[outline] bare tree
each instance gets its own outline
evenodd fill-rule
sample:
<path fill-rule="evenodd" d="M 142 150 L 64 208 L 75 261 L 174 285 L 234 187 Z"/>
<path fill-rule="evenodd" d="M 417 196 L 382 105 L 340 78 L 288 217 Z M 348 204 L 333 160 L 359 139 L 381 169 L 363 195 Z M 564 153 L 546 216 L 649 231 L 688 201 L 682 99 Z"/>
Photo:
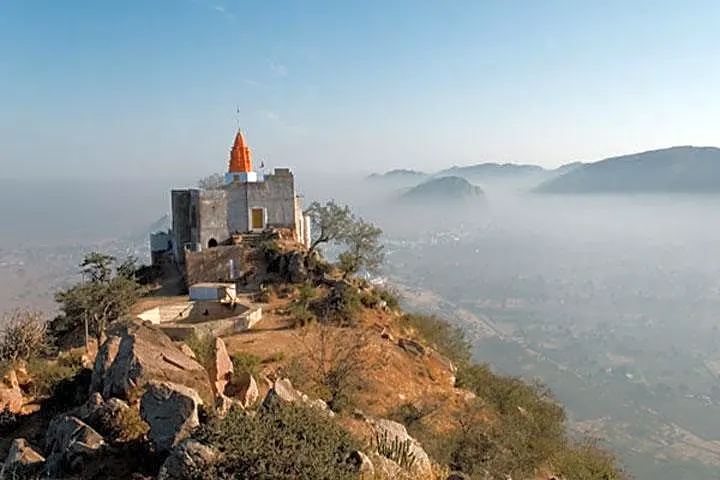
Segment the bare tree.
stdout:
<path fill-rule="evenodd" d="M 219 189 L 225 185 L 225 176 L 221 173 L 215 173 L 206 177 L 199 179 L 197 183 L 198 188 L 205 190 L 215 190 Z"/>
<path fill-rule="evenodd" d="M 306 352 L 304 370 L 308 380 L 316 386 L 326 398 L 330 407 L 334 410 L 341 410 L 352 403 L 354 395 L 371 372 L 384 364 L 384 357 L 370 351 L 370 340 L 371 332 L 362 329 L 337 327 L 321 322 L 317 322 L 303 328 L 297 335 Z"/>
<path fill-rule="evenodd" d="M 0 330 L 0 361 L 6 361 L 15 362 L 19 360 L 27 360 L 31 357 L 45 353 L 49 347 L 48 330 L 48 325 L 41 313 L 35 311 L 22 309 L 15 309 L 4 316 L 2 332 Z"/>

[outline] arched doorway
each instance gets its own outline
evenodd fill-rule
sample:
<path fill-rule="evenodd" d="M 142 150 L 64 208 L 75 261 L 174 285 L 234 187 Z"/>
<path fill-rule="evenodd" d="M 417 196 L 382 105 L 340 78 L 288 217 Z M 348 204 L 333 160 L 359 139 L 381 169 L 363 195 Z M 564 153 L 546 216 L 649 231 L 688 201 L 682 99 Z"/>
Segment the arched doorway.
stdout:
<path fill-rule="evenodd" d="M 216 239 L 212 238 L 208 241 L 208 248 L 213 248 L 218 246 L 218 243 Z"/>

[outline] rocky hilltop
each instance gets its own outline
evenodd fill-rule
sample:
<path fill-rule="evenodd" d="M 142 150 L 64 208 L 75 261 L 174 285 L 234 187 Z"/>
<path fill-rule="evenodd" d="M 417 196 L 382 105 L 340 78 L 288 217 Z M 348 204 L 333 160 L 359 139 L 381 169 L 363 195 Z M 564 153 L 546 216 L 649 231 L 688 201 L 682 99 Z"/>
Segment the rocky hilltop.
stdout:
<path fill-rule="evenodd" d="M 246 284 L 260 285 L 243 293 L 251 311 L 263 313 L 251 323 L 235 304 L 196 302 L 170 324 L 146 319 L 188 302 L 168 269 L 146 276 L 142 294 L 126 312 L 94 335 L 86 347 L 68 323 L 71 314 L 66 291 L 63 321 L 52 322 L 53 345 L 44 342 L 33 318 L 21 317 L 0 337 L 0 353 L 4 359 L 0 403 L 2 407 L 0 453 L 5 459 L 0 478 L 149 479 L 275 479 L 279 478 L 336 479 L 622 479 L 612 456 L 591 443 L 571 441 L 565 433 L 563 409 L 541 388 L 494 374 L 487 365 L 474 364 L 462 331 L 438 318 L 404 312 L 392 291 L 343 274 L 316 253 L 271 237 L 253 246 L 247 257 L 252 265 Z M 33 349 L 6 349 L 8 338 L 37 341 Z M 128 278 L 118 276 L 118 288 L 129 288 Z M 20 337 L 10 333 L 34 333 Z"/>
<path fill-rule="evenodd" d="M 433 179 L 419 185 L 408 190 L 402 194 L 402 199 L 407 202 L 426 202 L 459 201 L 477 198 L 485 195 L 481 187 L 473 185 L 464 178 L 456 176 L 448 176 Z"/>

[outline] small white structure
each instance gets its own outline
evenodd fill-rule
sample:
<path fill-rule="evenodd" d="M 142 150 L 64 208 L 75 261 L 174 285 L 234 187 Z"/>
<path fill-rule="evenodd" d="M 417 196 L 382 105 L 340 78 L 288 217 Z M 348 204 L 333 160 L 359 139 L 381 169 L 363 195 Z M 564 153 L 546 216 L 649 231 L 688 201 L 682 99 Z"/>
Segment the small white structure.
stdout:
<path fill-rule="evenodd" d="M 232 283 L 211 283 L 200 283 L 190 286 L 189 291 L 190 301 L 224 301 L 231 302 L 236 299 L 236 286 Z"/>
<path fill-rule="evenodd" d="M 302 242 L 306 248 L 310 248 L 312 240 L 311 224 L 311 217 L 308 215 L 303 215 L 302 226 L 303 227 L 302 232 Z"/>

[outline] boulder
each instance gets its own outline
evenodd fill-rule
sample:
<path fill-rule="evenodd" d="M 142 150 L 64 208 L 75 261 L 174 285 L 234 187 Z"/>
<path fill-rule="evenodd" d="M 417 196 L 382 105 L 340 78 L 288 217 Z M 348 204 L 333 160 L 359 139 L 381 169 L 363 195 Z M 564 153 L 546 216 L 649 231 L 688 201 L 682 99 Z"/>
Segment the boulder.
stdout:
<path fill-rule="evenodd" d="M 115 435 L 115 425 L 113 421 L 116 418 L 123 412 L 130 409 L 129 405 L 120 399 L 114 398 L 105 401 L 99 393 L 94 392 L 83 405 L 67 413 L 81 420 L 102 434 L 107 437 Z"/>
<path fill-rule="evenodd" d="M 138 323 L 121 326 L 111 333 L 100 349 L 96 358 L 91 385 L 92 391 L 101 393 L 104 398 L 115 397 L 126 400 L 130 398 L 133 390 L 140 389 L 145 385 L 154 381 L 170 382 L 194 389 L 206 403 L 212 404 L 214 394 L 207 372 L 199 363 L 182 352 L 165 333 L 154 327 Z"/>
<path fill-rule="evenodd" d="M 16 373 L 14 369 L 10 369 L 2 378 L 0 381 L 0 411 L 8 411 L 16 414 L 21 412 L 24 402 L 22 391 L 20 387 Z"/>
<path fill-rule="evenodd" d="M 431 475 L 432 467 L 429 457 L 422 447 L 419 442 L 409 435 L 404 425 L 390 420 L 382 419 L 370 421 L 376 434 L 380 437 L 386 437 L 389 442 L 393 442 L 396 438 L 400 442 L 409 442 L 409 450 L 416 458 L 412 469 L 423 475 Z"/>
<path fill-rule="evenodd" d="M 308 272 L 306 266 L 304 255 L 298 251 L 292 251 L 287 262 L 287 277 L 291 283 L 304 283 L 308 278 Z"/>
<path fill-rule="evenodd" d="M 374 473 L 375 477 L 370 477 L 372 478 L 392 480 L 409 479 L 408 472 L 402 469 L 402 467 L 392 460 L 384 456 L 374 453 L 371 458 L 374 468 Z"/>
<path fill-rule="evenodd" d="M 414 340 L 406 338 L 399 338 L 398 345 L 403 349 L 409 353 L 419 356 L 423 356 L 426 354 L 426 350 L 424 346 L 418 342 Z"/>
<path fill-rule="evenodd" d="M 192 430 L 199 425 L 199 417 L 198 408 L 203 402 L 196 391 L 185 386 L 166 382 L 155 382 L 148 384 L 140 404 L 141 416 L 150 428 L 148 436 L 155 444 L 158 451 L 169 451 L 183 440 L 188 437 Z"/>
<path fill-rule="evenodd" d="M 320 399 L 311 399 L 306 395 L 295 389 L 289 379 L 284 378 L 275 380 L 272 388 L 268 392 L 262 404 L 263 408 L 271 408 L 278 404 L 297 403 L 302 403 L 317 410 L 324 412 L 330 417 L 334 417 L 335 413 L 330 410 L 326 402 Z"/>
<path fill-rule="evenodd" d="M 183 343 L 179 346 L 179 347 L 182 352 L 189 357 L 195 360 L 197 360 L 196 354 L 195 353 L 187 344 Z"/>
<path fill-rule="evenodd" d="M 229 397 L 225 395 L 218 395 L 215 400 L 215 411 L 219 417 L 224 418 L 234 406 L 239 406 L 240 408 L 244 408 L 239 401 Z"/>
<path fill-rule="evenodd" d="M 215 338 L 214 356 L 208 372 L 212 383 L 213 383 L 215 395 L 223 395 L 228 384 L 232 378 L 234 370 L 232 361 L 227 351 L 225 343 L 221 338 Z"/>
<path fill-rule="evenodd" d="M 367 455 L 360 451 L 356 451 L 351 454 L 349 459 L 357 469 L 361 479 L 375 479 L 375 469 L 373 463 Z"/>
<path fill-rule="evenodd" d="M 44 466 L 45 458 L 30 446 L 25 439 L 19 438 L 12 441 L 8 455 L 0 471 L 0 480 L 9 480 L 19 478 L 33 478 L 41 472 Z"/>
<path fill-rule="evenodd" d="M 234 376 L 231 382 L 226 389 L 226 393 L 230 396 L 238 400 L 243 407 L 247 408 L 255 404 L 259 397 L 259 391 L 257 383 L 251 374 L 247 372 L 242 373 Z"/>
<path fill-rule="evenodd" d="M 49 454 L 46 464 L 46 471 L 49 476 L 55 478 L 64 474 L 77 473 L 83 471 L 88 467 L 100 463 L 97 459 L 102 453 L 106 445 L 102 436 L 88 425 L 75 417 L 67 415 L 60 415 L 51 421 L 46 432 L 46 450 Z"/>
<path fill-rule="evenodd" d="M 276 404 L 277 403 L 293 403 L 299 401 L 302 399 L 301 395 L 293 386 L 290 380 L 285 378 L 275 380 L 272 388 L 268 392 L 263 402 L 263 406 L 267 408 Z"/>
<path fill-rule="evenodd" d="M 395 340 L 391 332 L 389 331 L 385 328 L 383 328 L 383 329 L 380 335 L 381 335 L 381 338 L 385 339 L 391 342 L 394 342 Z"/>
<path fill-rule="evenodd" d="M 304 283 L 308 278 L 308 271 L 304 254 L 298 251 L 285 252 L 287 253 L 278 254 L 270 260 L 267 268 L 268 272 L 278 274 L 284 280 L 290 283 Z"/>
<path fill-rule="evenodd" d="M 163 464 L 157 476 L 157 480 L 190 480 L 192 473 L 201 470 L 208 465 L 215 459 L 217 455 L 215 451 L 209 447 L 193 439 L 188 439 L 177 446 L 167 458 Z"/>

